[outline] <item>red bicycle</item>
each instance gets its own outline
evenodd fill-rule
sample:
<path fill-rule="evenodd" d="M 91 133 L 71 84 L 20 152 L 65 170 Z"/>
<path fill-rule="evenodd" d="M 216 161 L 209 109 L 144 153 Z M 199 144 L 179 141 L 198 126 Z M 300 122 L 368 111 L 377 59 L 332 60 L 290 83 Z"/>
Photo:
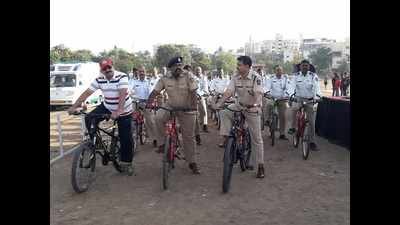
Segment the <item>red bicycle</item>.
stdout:
<path fill-rule="evenodd" d="M 146 139 L 146 135 L 144 127 L 144 115 L 142 111 L 146 108 L 145 107 L 146 102 L 144 101 L 137 100 L 133 100 L 133 102 L 135 105 L 135 110 L 132 114 L 132 119 L 133 117 L 132 124 L 132 133 L 135 140 L 137 141 L 139 140 L 141 145 L 143 145 L 145 143 Z"/>
<path fill-rule="evenodd" d="M 300 100 L 294 97 L 295 95 L 294 93 L 290 98 L 289 102 L 297 102 L 301 105 L 300 106 L 296 113 L 296 117 L 295 118 L 297 123 L 297 127 L 295 133 L 293 133 L 293 145 L 296 149 L 298 146 L 300 142 L 302 146 L 302 156 L 304 160 L 308 160 L 307 159 L 309 155 L 309 151 L 310 139 L 311 135 L 309 131 L 309 121 L 307 117 L 307 115 L 305 111 L 305 106 L 308 104 L 313 104 L 313 105 L 319 102 L 319 101 L 312 99 L 304 100 Z"/>
<path fill-rule="evenodd" d="M 182 154 L 180 150 L 181 146 L 178 135 L 178 132 L 176 120 L 176 112 L 184 112 L 193 111 L 193 109 L 170 109 L 163 107 L 156 107 L 156 110 L 161 109 L 168 111 L 170 114 L 170 118 L 167 122 L 165 126 L 165 133 L 166 135 L 164 145 L 162 161 L 162 185 L 164 190 L 168 189 L 169 185 L 169 178 L 171 170 L 175 168 L 175 158 L 180 160 L 184 160 L 186 158 Z"/>

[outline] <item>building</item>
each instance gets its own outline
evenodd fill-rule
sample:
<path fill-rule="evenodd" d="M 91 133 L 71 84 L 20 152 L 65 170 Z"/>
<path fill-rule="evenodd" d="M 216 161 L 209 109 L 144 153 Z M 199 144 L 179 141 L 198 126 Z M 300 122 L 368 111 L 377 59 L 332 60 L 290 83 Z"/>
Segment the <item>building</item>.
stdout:
<path fill-rule="evenodd" d="M 339 67 L 341 60 L 342 62 L 343 56 L 343 55 L 341 51 L 332 51 L 331 54 L 332 59 L 331 66 L 332 69 L 336 69 Z"/>
<path fill-rule="evenodd" d="M 332 46 L 336 41 L 332 39 L 329 39 L 323 38 L 321 39 L 303 39 L 303 40 L 300 46 L 300 51 L 303 56 L 305 59 L 309 59 L 309 56 L 311 52 L 315 51 L 320 48 L 324 47 L 329 48 L 333 47 Z"/>
<path fill-rule="evenodd" d="M 271 55 L 272 59 L 279 59 L 283 58 L 284 59 L 293 60 L 294 56 L 299 50 L 300 45 L 298 40 L 285 40 L 281 34 L 276 34 L 275 39 L 273 40 L 266 40 L 259 42 L 254 42 L 250 36 L 249 42 L 245 43 L 245 54 L 251 56 L 255 54 L 263 53 L 266 54 Z"/>

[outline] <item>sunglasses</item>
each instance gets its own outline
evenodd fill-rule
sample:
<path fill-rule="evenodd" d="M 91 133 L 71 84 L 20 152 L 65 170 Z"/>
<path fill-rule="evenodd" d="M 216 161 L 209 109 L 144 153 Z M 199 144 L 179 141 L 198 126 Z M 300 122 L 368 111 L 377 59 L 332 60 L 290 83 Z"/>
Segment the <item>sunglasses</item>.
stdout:
<path fill-rule="evenodd" d="M 105 71 L 109 70 L 113 67 L 109 66 L 106 66 L 101 70 Z"/>

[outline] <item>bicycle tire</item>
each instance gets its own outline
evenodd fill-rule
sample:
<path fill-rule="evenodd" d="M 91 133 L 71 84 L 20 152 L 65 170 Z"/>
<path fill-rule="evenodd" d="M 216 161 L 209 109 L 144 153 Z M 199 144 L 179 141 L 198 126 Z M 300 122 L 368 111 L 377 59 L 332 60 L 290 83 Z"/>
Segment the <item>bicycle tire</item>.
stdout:
<path fill-rule="evenodd" d="M 310 149 L 309 148 L 310 143 L 309 140 L 308 127 L 307 124 L 304 130 L 304 134 L 302 140 L 302 156 L 304 160 L 307 160 L 308 158 Z"/>
<path fill-rule="evenodd" d="M 167 136 L 164 143 L 164 150 L 162 160 L 162 186 L 164 190 L 167 190 L 169 186 L 169 175 L 170 169 L 169 154 L 170 150 L 171 138 L 170 136 Z"/>
<path fill-rule="evenodd" d="M 233 137 L 229 137 L 224 153 L 223 164 L 223 182 L 222 187 L 223 193 L 227 193 L 229 191 L 232 173 L 233 164 L 232 159 L 232 155 L 234 152 L 233 148 L 235 148 L 234 138 Z"/>
<path fill-rule="evenodd" d="M 139 134 L 139 140 L 141 145 L 145 145 L 144 144 L 146 140 L 145 134 L 143 130 L 143 124 L 141 124 L 143 123 L 139 124 L 138 130 Z"/>
<path fill-rule="evenodd" d="M 251 137 L 248 129 L 247 128 L 246 132 L 244 148 L 245 148 L 243 156 L 243 159 L 240 160 L 240 166 L 243 173 L 247 168 L 246 168 L 249 164 L 251 153 Z"/>
<path fill-rule="evenodd" d="M 277 128 L 277 121 L 278 119 L 276 114 L 272 114 L 271 127 L 270 125 L 271 141 L 271 146 L 274 146 L 275 142 L 275 135 Z"/>
<path fill-rule="evenodd" d="M 263 111 L 261 114 L 261 131 L 264 131 L 265 129 L 265 119 Z"/>
<path fill-rule="evenodd" d="M 220 130 L 221 124 L 220 116 L 219 112 L 216 112 L 216 118 L 217 126 L 217 130 Z"/>
<path fill-rule="evenodd" d="M 123 172 L 121 167 L 120 160 L 120 142 L 118 141 L 112 140 L 110 146 L 110 150 L 113 167 L 120 173 L 122 173 Z"/>
<path fill-rule="evenodd" d="M 78 148 L 75 152 L 74 151 L 72 164 L 71 175 L 71 183 L 73 188 L 76 193 L 81 193 L 87 191 L 93 182 L 95 178 L 96 155 L 95 154 L 94 149 L 90 148 L 91 143 L 88 141 L 84 141 Z M 87 183 L 85 184 L 81 184 L 79 180 L 78 175 L 81 171 L 86 173 Z M 87 165 L 82 164 L 85 156 L 89 156 L 89 161 Z M 88 168 L 83 168 L 83 167 L 87 167 Z M 90 156 L 93 155 L 94 157 Z"/>

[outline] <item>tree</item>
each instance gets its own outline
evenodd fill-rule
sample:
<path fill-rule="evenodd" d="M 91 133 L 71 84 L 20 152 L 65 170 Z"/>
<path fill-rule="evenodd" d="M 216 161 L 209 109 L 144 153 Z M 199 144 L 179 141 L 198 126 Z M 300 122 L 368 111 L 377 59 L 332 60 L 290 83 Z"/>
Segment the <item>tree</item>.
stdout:
<path fill-rule="evenodd" d="M 147 70 L 151 70 L 154 66 L 153 60 L 149 51 L 145 50 L 147 51 L 141 52 L 136 52 L 134 56 L 133 67 L 137 67 L 140 65 L 144 65 Z"/>
<path fill-rule="evenodd" d="M 318 48 L 316 51 L 312 52 L 309 56 L 310 59 L 312 64 L 315 65 L 317 71 L 316 71 L 319 75 L 319 73 L 328 69 L 331 62 L 332 58 L 330 54 L 331 53 L 331 49 L 330 48 L 322 47 L 323 48 Z"/>
<path fill-rule="evenodd" d="M 175 45 L 167 44 L 165 45 L 160 45 L 158 48 L 154 57 L 154 65 L 160 68 L 161 68 L 167 65 L 170 59 L 177 56 L 182 56 L 183 58 L 183 63 L 186 64 L 191 64 L 192 60 L 188 47 L 184 45 Z"/>
<path fill-rule="evenodd" d="M 337 69 L 337 72 L 341 73 L 348 72 L 350 70 L 349 65 L 347 62 L 347 60 L 343 60 L 339 62 L 339 65 Z"/>
<path fill-rule="evenodd" d="M 91 61 L 94 56 L 90 50 L 76 50 L 78 51 L 73 51 L 71 55 L 71 60 L 73 61 L 86 62 Z"/>
<path fill-rule="evenodd" d="M 192 63 L 191 63 L 193 68 L 200 67 L 204 70 L 208 70 L 211 69 L 212 65 L 211 64 L 211 60 L 208 55 L 207 55 L 199 48 L 193 45 L 189 45 L 189 51 L 192 59 Z"/>
<path fill-rule="evenodd" d="M 295 63 L 293 61 L 291 62 L 286 62 L 282 65 L 283 71 L 284 73 L 289 74 L 289 75 L 293 73 Z"/>
<path fill-rule="evenodd" d="M 235 71 L 236 63 L 236 57 L 232 54 L 228 52 L 225 52 L 221 50 L 222 51 L 217 51 L 212 58 L 213 64 L 216 69 L 220 68 L 222 69 L 229 74 L 231 74 Z"/>
<path fill-rule="evenodd" d="M 265 66 L 265 69 L 267 73 L 271 73 L 274 71 L 272 71 L 274 64 L 272 60 L 272 56 L 265 51 L 260 52 L 262 53 L 255 53 L 252 59 L 253 60 L 253 64 L 261 64 Z"/>
<path fill-rule="evenodd" d="M 50 58 L 54 63 L 61 62 L 66 62 L 71 61 L 72 51 L 68 48 L 66 47 L 62 44 L 61 44 L 51 48 L 50 53 Z"/>

